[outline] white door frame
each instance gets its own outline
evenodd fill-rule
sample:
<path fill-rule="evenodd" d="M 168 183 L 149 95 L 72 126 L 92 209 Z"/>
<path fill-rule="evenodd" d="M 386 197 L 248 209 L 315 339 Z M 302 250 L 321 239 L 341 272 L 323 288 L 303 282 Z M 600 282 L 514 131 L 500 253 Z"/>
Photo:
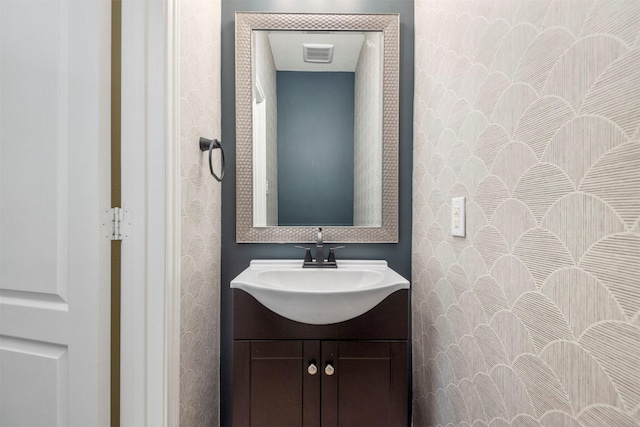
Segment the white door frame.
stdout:
<path fill-rule="evenodd" d="M 267 224 L 267 194 L 268 190 L 267 171 L 266 108 L 266 99 L 260 81 L 256 78 L 256 82 L 253 93 L 253 108 L 254 114 L 253 137 L 253 163 L 254 167 L 253 182 L 254 197 L 253 199 L 254 227 L 265 227 L 272 224 Z"/>
<path fill-rule="evenodd" d="M 122 205 L 133 212 L 133 230 L 131 238 L 122 242 L 121 289 L 121 426 L 168 426 L 179 425 L 180 238 L 179 100 L 179 23 L 176 0 L 122 0 Z"/>

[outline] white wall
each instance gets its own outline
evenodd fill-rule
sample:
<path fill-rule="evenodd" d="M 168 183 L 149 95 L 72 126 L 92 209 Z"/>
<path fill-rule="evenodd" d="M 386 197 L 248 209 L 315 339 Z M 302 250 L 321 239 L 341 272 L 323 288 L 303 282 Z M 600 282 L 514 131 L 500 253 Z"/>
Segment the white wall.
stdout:
<path fill-rule="evenodd" d="M 256 53 L 254 74 L 260 83 L 264 92 L 266 107 L 266 175 L 268 190 L 266 201 L 266 226 L 276 226 L 278 223 L 278 190 L 277 157 L 277 93 L 276 70 L 267 32 L 257 31 L 254 32 L 255 54 Z"/>

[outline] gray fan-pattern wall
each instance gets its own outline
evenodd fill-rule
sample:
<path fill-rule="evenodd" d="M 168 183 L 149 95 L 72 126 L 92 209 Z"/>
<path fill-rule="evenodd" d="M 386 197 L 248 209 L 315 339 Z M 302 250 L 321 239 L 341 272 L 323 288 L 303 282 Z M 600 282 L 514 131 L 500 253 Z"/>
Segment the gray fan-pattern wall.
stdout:
<path fill-rule="evenodd" d="M 198 142 L 200 136 L 221 139 L 221 100 L 220 76 L 221 30 L 221 0 L 184 0 L 179 2 L 180 32 L 180 74 L 181 220 L 181 256 L 180 423 L 181 427 L 198 426 L 215 426 L 219 424 L 220 306 L 221 186 L 210 174 L 207 154 L 199 151 Z M 215 166 L 220 172 L 219 157 Z"/>
<path fill-rule="evenodd" d="M 382 222 L 382 90 L 381 77 L 382 72 L 381 53 L 383 40 L 381 32 L 368 32 L 365 36 L 355 73 L 354 96 L 354 205 L 353 226 L 379 226 Z"/>
<path fill-rule="evenodd" d="M 413 414 L 415 426 L 640 426 L 640 0 L 515 0 L 441 1 L 415 0 L 415 67 L 413 210 Z M 456 196 L 467 196 L 467 239 L 450 237 L 450 199 Z"/>

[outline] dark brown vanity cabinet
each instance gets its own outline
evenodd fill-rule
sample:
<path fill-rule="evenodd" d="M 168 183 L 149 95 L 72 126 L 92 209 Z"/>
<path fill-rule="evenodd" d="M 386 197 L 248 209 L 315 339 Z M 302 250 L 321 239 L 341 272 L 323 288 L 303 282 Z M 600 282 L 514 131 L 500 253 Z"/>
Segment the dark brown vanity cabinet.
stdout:
<path fill-rule="evenodd" d="M 355 319 L 335 325 L 308 325 L 288 320 L 271 312 L 243 291 L 234 290 L 233 426 L 296 426 L 408 426 L 408 355 L 407 330 L 408 299 L 407 291 L 398 291 L 369 312 Z"/>

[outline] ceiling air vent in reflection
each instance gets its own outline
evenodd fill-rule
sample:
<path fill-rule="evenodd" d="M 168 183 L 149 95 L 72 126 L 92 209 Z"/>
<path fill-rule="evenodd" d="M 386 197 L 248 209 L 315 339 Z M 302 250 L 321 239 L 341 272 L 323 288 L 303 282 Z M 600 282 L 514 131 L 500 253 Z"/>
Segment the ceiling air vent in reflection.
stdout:
<path fill-rule="evenodd" d="M 303 49 L 304 61 L 311 63 L 331 63 L 333 56 L 333 50 L 334 46 L 329 44 L 313 44 L 303 43 Z"/>

